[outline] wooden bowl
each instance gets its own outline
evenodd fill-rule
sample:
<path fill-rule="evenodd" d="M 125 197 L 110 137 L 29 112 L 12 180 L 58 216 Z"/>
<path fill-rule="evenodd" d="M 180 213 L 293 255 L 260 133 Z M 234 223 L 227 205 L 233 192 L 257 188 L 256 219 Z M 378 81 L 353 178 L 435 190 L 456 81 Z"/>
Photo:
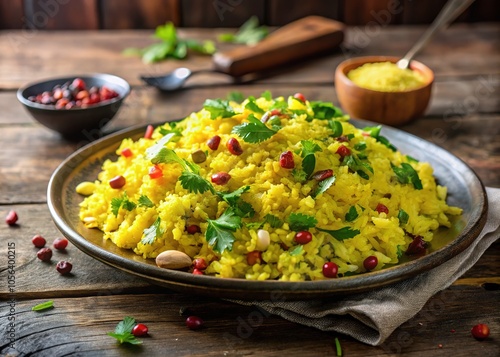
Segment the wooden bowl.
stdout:
<path fill-rule="evenodd" d="M 404 91 L 392 92 L 387 92 L 377 91 L 360 87 L 351 81 L 346 75 L 349 71 L 367 63 L 385 62 L 389 61 L 395 63 L 400 59 L 398 57 L 376 56 L 367 56 L 348 59 L 339 64 L 335 72 L 335 86 L 338 99 L 342 108 L 352 117 L 369 120 L 393 126 L 398 126 L 407 123 L 423 114 L 429 103 L 431 95 L 432 86 L 434 79 L 433 71 L 423 64 L 417 61 L 411 61 L 410 69 L 419 72 L 425 80 L 425 84 L 414 89 Z"/>

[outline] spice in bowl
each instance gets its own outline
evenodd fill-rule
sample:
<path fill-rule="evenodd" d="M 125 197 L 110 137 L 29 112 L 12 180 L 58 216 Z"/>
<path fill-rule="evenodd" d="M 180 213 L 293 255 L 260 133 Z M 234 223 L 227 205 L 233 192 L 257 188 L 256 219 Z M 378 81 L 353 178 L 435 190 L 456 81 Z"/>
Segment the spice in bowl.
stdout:
<path fill-rule="evenodd" d="M 359 86 L 368 89 L 385 92 L 394 92 L 410 90 L 423 86 L 425 81 L 421 74 L 410 69 L 404 69 L 400 68 L 394 63 L 388 61 L 386 62 L 367 63 L 357 68 L 351 70 L 347 73 L 347 77 L 353 82 Z"/>

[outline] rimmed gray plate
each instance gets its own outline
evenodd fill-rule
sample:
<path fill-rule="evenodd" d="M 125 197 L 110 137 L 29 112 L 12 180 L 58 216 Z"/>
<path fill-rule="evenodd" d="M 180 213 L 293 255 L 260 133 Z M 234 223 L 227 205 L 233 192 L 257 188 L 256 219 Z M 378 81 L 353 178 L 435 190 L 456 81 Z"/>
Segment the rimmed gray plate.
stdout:
<path fill-rule="evenodd" d="M 98 140 L 77 151 L 60 164 L 51 177 L 48 188 L 48 204 L 51 216 L 59 229 L 73 244 L 87 254 L 113 267 L 141 277 L 151 282 L 179 291 L 226 298 L 271 300 L 277 296 L 281 299 L 293 300 L 325 297 L 329 298 L 371 290 L 415 276 L 441 264 L 461 252 L 477 238 L 486 221 L 487 203 L 485 190 L 481 182 L 474 172 L 462 161 L 444 149 L 429 142 L 397 129 L 383 126 L 382 132 L 399 150 L 419 160 L 430 162 L 434 168 L 436 177 L 440 184 L 448 187 L 448 203 L 463 208 L 463 215 L 454 220 L 452 228 L 440 230 L 433 241 L 427 255 L 378 271 L 359 275 L 319 281 L 295 282 L 267 281 L 250 281 L 242 279 L 226 279 L 200 275 L 195 275 L 185 272 L 158 268 L 153 260 L 146 260 L 129 250 L 118 248 L 108 240 L 104 240 L 99 230 L 85 228 L 78 218 L 79 205 L 83 198 L 74 191 L 79 182 L 95 180 L 104 160 L 108 158 L 116 158 L 115 152 L 123 139 L 129 137 L 136 139 L 144 135 L 145 125 L 124 130 Z M 354 119 L 350 121 L 358 127 L 362 127 L 376 124 L 370 122 Z"/>

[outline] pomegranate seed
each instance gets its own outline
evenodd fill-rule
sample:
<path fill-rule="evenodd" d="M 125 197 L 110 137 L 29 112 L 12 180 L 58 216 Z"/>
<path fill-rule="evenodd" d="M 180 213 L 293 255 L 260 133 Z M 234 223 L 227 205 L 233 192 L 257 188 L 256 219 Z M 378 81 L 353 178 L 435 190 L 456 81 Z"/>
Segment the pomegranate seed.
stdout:
<path fill-rule="evenodd" d="M 378 203 L 377 208 L 376 206 L 376 211 L 379 213 L 384 213 L 388 214 L 389 212 L 388 208 L 384 204 Z"/>
<path fill-rule="evenodd" d="M 297 232 L 294 238 L 297 243 L 302 245 L 305 244 L 309 243 L 312 239 L 312 235 L 310 232 L 306 231 L 299 231 L 301 232 Z"/>
<path fill-rule="evenodd" d="M 186 231 L 190 234 L 201 233 L 201 228 L 197 225 L 190 225 L 186 227 Z"/>
<path fill-rule="evenodd" d="M 328 178 L 333 176 L 333 170 L 329 169 L 325 170 L 317 171 L 317 172 L 313 174 L 313 178 L 318 181 L 322 181 Z"/>
<path fill-rule="evenodd" d="M 204 322 L 203 321 L 200 317 L 194 316 L 189 316 L 186 320 L 186 325 L 189 329 L 193 330 L 197 330 L 201 328 L 202 327 Z"/>
<path fill-rule="evenodd" d="M 56 270 L 61 274 L 64 275 L 70 273 L 72 269 L 72 264 L 66 261 L 59 261 L 56 266 Z"/>
<path fill-rule="evenodd" d="M 280 156 L 279 162 L 281 167 L 287 169 L 293 169 L 294 167 L 294 162 L 293 153 L 290 151 L 285 151 L 287 152 L 283 152 Z"/>
<path fill-rule="evenodd" d="M 46 243 L 46 242 L 45 238 L 40 235 L 36 235 L 32 238 L 32 242 L 35 247 L 40 248 L 44 247 Z"/>
<path fill-rule="evenodd" d="M 163 176 L 163 173 L 161 169 L 158 165 L 155 165 L 149 169 L 149 173 L 148 173 L 151 179 L 155 179 L 159 178 Z"/>
<path fill-rule="evenodd" d="M 42 261 L 46 262 L 51 260 L 52 254 L 52 250 L 49 248 L 41 248 L 37 253 L 37 257 Z"/>
<path fill-rule="evenodd" d="M 18 216 L 16 212 L 12 210 L 10 211 L 9 211 L 5 219 L 5 221 L 7 224 L 12 226 L 13 225 L 18 221 Z"/>
<path fill-rule="evenodd" d="M 227 147 L 231 154 L 239 156 L 240 155 L 244 152 L 243 151 L 240 144 L 237 139 L 233 138 L 230 138 L 227 143 Z"/>
<path fill-rule="evenodd" d="M 79 78 L 75 78 L 72 83 L 72 87 L 80 91 L 84 90 L 86 89 L 86 85 L 83 79 Z"/>
<path fill-rule="evenodd" d="M 424 241 L 422 236 L 416 235 L 418 236 L 414 236 L 413 240 L 408 247 L 406 253 L 406 255 L 417 255 L 424 254 L 426 249 L 426 242 Z"/>
<path fill-rule="evenodd" d="M 293 97 L 305 103 L 306 101 L 306 100 L 305 96 L 301 93 L 295 93 Z"/>
<path fill-rule="evenodd" d="M 193 260 L 193 267 L 196 269 L 201 270 L 205 270 L 207 267 L 208 266 L 205 259 L 203 258 L 197 258 Z"/>
<path fill-rule="evenodd" d="M 219 185 L 224 185 L 229 181 L 231 177 L 230 174 L 223 172 L 218 172 L 220 173 L 216 173 L 211 176 L 211 181 L 216 184 Z"/>
<path fill-rule="evenodd" d="M 351 155 L 351 150 L 345 146 L 343 145 L 339 146 L 339 147 L 336 152 L 338 154 L 343 158 L 347 156 Z"/>
<path fill-rule="evenodd" d="M 134 326 L 131 332 L 134 336 L 138 337 L 147 335 L 148 333 L 148 328 L 145 324 L 139 323 Z"/>
<path fill-rule="evenodd" d="M 204 272 L 202 270 L 195 268 L 192 273 L 194 275 L 204 275 Z"/>
<path fill-rule="evenodd" d="M 67 247 L 68 243 L 68 241 L 66 238 L 62 237 L 63 238 L 57 238 L 53 243 L 54 248 L 58 250 L 63 250 Z"/>
<path fill-rule="evenodd" d="M 485 339 L 489 336 L 490 330 L 487 324 L 477 324 L 471 329 L 471 333 L 473 337 L 479 340 L 481 340 Z"/>
<path fill-rule="evenodd" d="M 260 251 L 254 250 L 254 251 L 247 253 L 246 259 L 247 257 L 247 262 L 249 265 L 260 264 L 262 261 L 262 252 Z"/>
<path fill-rule="evenodd" d="M 327 262 L 323 265 L 322 270 L 322 272 L 325 277 L 330 278 L 335 278 L 337 277 L 338 269 L 338 265 L 333 262 Z"/>
<path fill-rule="evenodd" d="M 111 179 L 109 182 L 110 187 L 114 189 L 119 189 L 123 187 L 125 185 L 126 181 L 124 177 L 120 175 L 121 176 L 117 176 Z"/>
<path fill-rule="evenodd" d="M 133 154 L 131 149 L 129 148 L 125 148 L 121 151 L 121 155 L 128 158 L 129 156 L 130 158 Z"/>
<path fill-rule="evenodd" d="M 154 127 L 152 125 L 148 125 L 145 132 L 144 137 L 146 139 L 150 139 L 152 138 L 153 130 L 154 132 Z"/>
<path fill-rule="evenodd" d="M 218 149 L 221 139 L 221 137 L 217 135 L 215 136 L 214 136 L 207 141 L 207 145 L 210 149 L 215 151 L 216 150 Z"/>
<path fill-rule="evenodd" d="M 370 271 L 374 269 L 375 269 L 378 264 L 378 260 L 376 256 L 369 256 L 364 260 L 363 265 L 366 270 Z"/>

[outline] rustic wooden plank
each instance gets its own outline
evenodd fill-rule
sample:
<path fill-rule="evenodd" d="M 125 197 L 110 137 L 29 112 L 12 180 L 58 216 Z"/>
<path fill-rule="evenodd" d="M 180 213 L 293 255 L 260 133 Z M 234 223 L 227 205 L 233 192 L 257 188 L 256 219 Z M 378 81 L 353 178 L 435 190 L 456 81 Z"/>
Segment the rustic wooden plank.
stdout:
<path fill-rule="evenodd" d="M 265 0 L 217 0 L 213 1 L 195 0 L 181 0 L 181 6 L 182 26 L 187 27 L 239 27 L 252 16 L 257 16 L 260 23 L 264 23 L 265 19 Z"/>
<path fill-rule="evenodd" d="M 500 21 L 500 12 L 498 11 L 496 2 L 493 0 L 476 0 L 470 7 L 470 11 L 466 14 L 468 15 L 467 20 L 471 22 L 496 22 Z"/>
<path fill-rule="evenodd" d="M 0 29 L 20 29 L 25 26 L 23 0 L 0 0 Z"/>
<path fill-rule="evenodd" d="M 411 0 L 404 0 L 403 5 L 404 10 L 402 16 L 402 24 L 416 24 L 431 23 L 436 17 L 443 7 L 447 0 L 436 0 L 420 1 L 417 3 Z M 454 21 L 458 22 L 463 21 L 467 19 L 467 15 L 468 9 L 467 9 Z"/>
<path fill-rule="evenodd" d="M 151 0 L 146 2 L 138 0 L 130 0 L 125 2 L 118 0 L 101 0 L 100 5 L 102 22 L 101 27 L 104 29 L 153 29 L 160 25 L 164 24 L 169 21 L 173 22 L 176 26 L 180 24 L 180 11 L 179 0 Z"/>
<path fill-rule="evenodd" d="M 371 27 L 375 27 L 391 25 L 400 23 L 403 10 L 403 5 L 400 1 L 384 0 L 343 0 L 342 9 L 343 7 L 342 21 L 349 25 L 368 25 Z"/>
<path fill-rule="evenodd" d="M 341 5 L 341 0 L 328 1 L 316 0 L 303 1 L 299 0 L 268 0 L 266 3 L 267 6 L 266 11 L 266 24 L 273 26 L 281 26 L 293 21 L 309 15 L 317 15 L 338 20 L 340 19 L 340 13 L 339 9 Z"/>
<path fill-rule="evenodd" d="M 471 327 L 479 322 L 489 324 L 491 331 L 496 331 L 500 326 L 495 308 L 500 301 L 500 291 L 487 291 L 480 288 L 456 286 L 439 293 L 428 302 L 418 314 L 395 331 L 384 344 L 376 348 L 362 344 L 349 337 L 333 333 L 327 333 L 289 322 L 261 311 L 253 307 L 245 307 L 219 300 L 202 298 L 196 296 L 172 294 L 166 295 L 106 295 L 67 299 L 54 297 L 54 308 L 44 312 L 32 312 L 31 307 L 46 300 L 15 301 L 16 332 L 15 351 L 23 355 L 64 355 L 76 352 L 83 356 L 91 355 L 118 356 L 131 353 L 142 356 L 187 355 L 191 356 L 250 355 L 281 356 L 303 356 L 305 351 L 310 355 L 335 355 L 334 338 L 338 336 L 345 356 L 384 356 L 402 353 L 406 356 L 439 355 L 470 356 L 471 349 L 480 350 L 483 356 L 493 356 L 499 347 L 499 342 L 493 337 L 481 342 L 474 340 L 470 333 Z M 142 338 L 143 344 L 139 347 L 120 345 L 107 334 L 126 316 L 131 316 L 149 327 L 149 336 Z M 186 316 L 180 316 L 179 311 L 182 306 L 204 319 L 204 327 L 198 331 L 190 331 L 185 325 Z M 1 352 L 6 354 L 9 343 L 7 334 L 1 334 L 0 339 Z M 470 304 L 480 300 L 482 308 L 478 310 L 464 309 L 464 304 Z"/>
<path fill-rule="evenodd" d="M 82 0 L 77 2 L 59 1 L 47 1 L 27 0 L 23 3 L 25 4 L 26 21 L 29 28 L 48 30 L 87 30 L 99 28 L 99 22 L 97 6 L 97 0 Z"/>

